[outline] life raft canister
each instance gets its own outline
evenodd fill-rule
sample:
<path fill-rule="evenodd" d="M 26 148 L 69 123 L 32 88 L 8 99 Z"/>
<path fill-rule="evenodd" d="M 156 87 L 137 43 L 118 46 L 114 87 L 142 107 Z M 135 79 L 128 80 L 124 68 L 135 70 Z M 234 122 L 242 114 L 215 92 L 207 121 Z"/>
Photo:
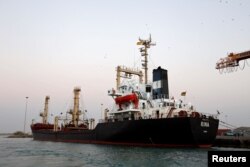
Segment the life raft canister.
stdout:
<path fill-rule="evenodd" d="M 199 118 L 200 116 L 201 115 L 197 112 L 192 112 L 191 115 L 192 117 Z"/>
<path fill-rule="evenodd" d="M 179 117 L 187 117 L 187 111 L 183 110 L 182 110 L 178 113 L 179 115 Z"/>

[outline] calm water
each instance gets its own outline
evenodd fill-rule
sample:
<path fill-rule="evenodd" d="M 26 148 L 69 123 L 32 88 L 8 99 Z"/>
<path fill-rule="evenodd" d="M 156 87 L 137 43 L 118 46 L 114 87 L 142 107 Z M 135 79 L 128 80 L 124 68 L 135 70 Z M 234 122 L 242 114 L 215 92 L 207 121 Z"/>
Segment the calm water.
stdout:
<path fill-rule="evenodd" d="M 91 166 L 106 167 L 112 166 L 122 167 L 139 166 L 143 167 L 158 166 L 156 167 L 165 166 L 181 166 L 198 167 L 207 166 L 207 149 L 184 149 L 150 148 L 130 147 L 84 144 L 64 143 L 44 142 L 34 141 L 31 139 L 12 139 L 4 138 L 7 136 L 0 136 L 0 167 L 11 167 L 15 166 L 22 167 L 42 167 L 46 166 L 53 167 L 93 167 Z"/>

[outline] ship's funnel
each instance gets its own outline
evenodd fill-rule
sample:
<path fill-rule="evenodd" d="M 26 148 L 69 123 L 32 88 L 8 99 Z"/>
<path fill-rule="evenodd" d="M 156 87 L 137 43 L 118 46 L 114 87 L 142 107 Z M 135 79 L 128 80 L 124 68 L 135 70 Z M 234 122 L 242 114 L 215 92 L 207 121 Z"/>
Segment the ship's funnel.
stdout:
<path fill-rule="evenodd" d="M 164 69 L 163 69 L 159 66 L 158 68 L 153 70 L 153 99 L 169 98 L 169 94 L 168 79 L 168 71 Z"/>

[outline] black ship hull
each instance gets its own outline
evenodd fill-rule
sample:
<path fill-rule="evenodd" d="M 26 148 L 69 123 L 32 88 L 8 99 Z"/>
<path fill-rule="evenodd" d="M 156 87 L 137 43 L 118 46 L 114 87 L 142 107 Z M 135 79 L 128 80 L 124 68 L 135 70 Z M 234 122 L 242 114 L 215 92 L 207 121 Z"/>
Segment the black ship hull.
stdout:
<path fill-rule="evenodd" d="M 99 144 L 110 144 L 119 145 L 138 146 L 161 147 L 211 147 L 215 139 L 218 127 L 218 120 L 211 117 L 207 118 L 181 117 L 176 118 L 148 119 L 147 119 L 112 122 L 99 123 L 94 130 L 71 130 L 67 131 L 63 130 L 53 131 L 52 129 L 48 130 L 49 129 L 32 130 L 34 140 L 48 141 L 63 142 L 86 143 Z"/>

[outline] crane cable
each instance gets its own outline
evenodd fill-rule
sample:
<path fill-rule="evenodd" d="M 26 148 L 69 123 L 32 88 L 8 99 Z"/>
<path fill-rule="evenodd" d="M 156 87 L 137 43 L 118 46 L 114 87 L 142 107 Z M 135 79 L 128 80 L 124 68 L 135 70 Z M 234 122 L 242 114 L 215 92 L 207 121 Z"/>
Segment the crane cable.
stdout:
<path fill-rule="evenodd" d="M 242 70 L 245 68 L 246 60 L 243 61 L 243 65 L 242 68 L 239 64 L 239 68 Z"/>
<path fill-rule="evenodd" d="M 248 67 L 249 66 L 250 68 L 250 65 L 246 59 L 245 61 Z"/>
<path fill-rule="evenodd" d="M 221 126 L 228 127 L 226 128 L 234 129 L 238 127 L 233 125 L 232 125 L 220 120 Z"/>
<path fill-rule="evenodd" d="M 246 60 L 244 60 L 243 63 L 242 67 L 239 63 L 239 66 L 231 67 L 220 68 L 219 71 L 220 74 L 226 73 L 235 72 L 239 69 L 238 68 L 241 70 L 243 70 L 246 66 L 246 65 L 250 67 L 250 65 L 248 61 Z"/>

